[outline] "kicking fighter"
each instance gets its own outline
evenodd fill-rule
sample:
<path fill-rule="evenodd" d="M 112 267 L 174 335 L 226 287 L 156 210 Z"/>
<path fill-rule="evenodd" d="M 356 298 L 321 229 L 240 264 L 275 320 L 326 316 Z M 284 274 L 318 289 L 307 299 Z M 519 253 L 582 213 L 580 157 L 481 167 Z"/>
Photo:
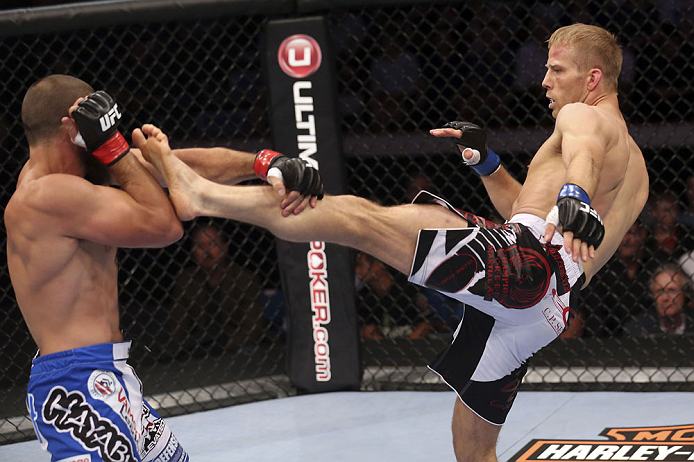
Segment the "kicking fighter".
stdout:
<path fill-rule="evenodd" d="M 120 247 L 164 247 L 178 240 L 184 231 L 166 194 L 133 154 L 138 155 L 117 130 L 122 110 L 106 92 L 96 92 L 82 80 L 64 75 L 52 75 L 33 84 L 25 94 L 21 115 L 31 153 L 19 176 L 17 188 L 5 210 L 8 267 L 19 307 L 39 351 L 33 362 L 27 392 L 27 406 L 39 442 L 54 460 L 165 461 L 188 461 L 188 456 L 162 420 L 143 398 L 140 381 L 127 362 L 130 342 L 123 339 L 119 326 L 116 250 Z M 275 179 L 275 207 L 279 212 L 277 193 L 282 197 L 285 213 L 296 213 L 318 197 L 306 193 L 309 189 L 320 194 L 322 187 L 318 173 L 299 159 L 289 159 L 271 151 L 255 155 L 220 149 L 189 149 L 175 152 L 194 166 L 197 159 L 209 157 L 225 170 L 197 170 L 213 180 L 230 183 L 255 177 L 254 164 L 278 170 L 291 185 Z M 150 124 L 133 132 L 133 141 L 137 147 L 166 142 L 166 135 Z M 120 184 L 121 189 L 106 186 L 111 176 Z M 72 142 L 78 138 L 87 149 Z"/>
<path fill-rule="evenodd" d="M 225 217 L 262 226 L 281 238 L 290 241 L 322 240 L 352 247 L 371 254 L 409 276 L 409 281 L 436 289 L 469 305 L 450 345 L 430 365 L 457 393 L 452 425 L 454 449 L 458 461 L 496 461 L 495 443 L 526 370 L 526 360 L 567 328 L 569 291 L 586 285 L 614 253 L 623 237 L 642 209 L 648 196 L 648 177 L 642 153 L 629 134 L 618 104 L 617 84 L 622 62 L 621 50 L 610 32 L 594 26 L 576 24 L 555 30 L 548 42 L 547 72 L 542 83 L 550 100 L 549 107 L 556 120 L 554 131 L 535 154 L 523 185 L 513 179 L 501 164 L 499 157 L 487 148 L 486 134 L 476 125 L 458 121 L 431 132 L 434 136 L 453 137 L 466 162 L 482 176 L 482 181 L 496 209 L 508 222 L 499 226 L 467 213 L 459 213 L 438 197 L 422 192 L 412 204 L 385 208 L 356 196 L 330 196 L 300 215 L 283 219 L 281 214 L 268 211 L 275 198 L 271 188 L 223 186 L 203 179 L 172 154 L 166 142 L 147 144 L 142 154 L 164 175 L 175 210 L 184 221 L 202 215 Z"/>

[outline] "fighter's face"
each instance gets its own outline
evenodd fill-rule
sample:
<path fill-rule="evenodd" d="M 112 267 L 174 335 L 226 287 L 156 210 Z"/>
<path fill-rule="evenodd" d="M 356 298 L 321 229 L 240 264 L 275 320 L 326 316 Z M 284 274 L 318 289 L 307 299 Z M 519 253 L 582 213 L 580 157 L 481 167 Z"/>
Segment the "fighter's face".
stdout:
<path fill-rule="evenodd" d="M 547 91 L 546 95 L 550 100 L 549 108 L 551 109 L 553 117 L 556 118 L 558 113 L 563 106 L 571 103 L 583 101 L 587 95 L 586 82 L 586 74 L 581 74 L 575 61 L 572 54 L 576 52 L 570 46 L 559 44 L 550 48 L 546 65 L 547 71 L 542 83 L 542 85 Z"/>

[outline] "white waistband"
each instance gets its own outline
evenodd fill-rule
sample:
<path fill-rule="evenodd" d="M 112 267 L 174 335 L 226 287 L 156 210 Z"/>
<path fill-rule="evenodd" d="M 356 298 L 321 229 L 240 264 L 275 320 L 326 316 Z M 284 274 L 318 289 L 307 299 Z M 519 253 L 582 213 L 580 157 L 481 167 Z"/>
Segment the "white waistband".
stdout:
<path fill-rule="evenodd" d="M 534 231 L 539 233 L 540 235 L 544 235 L 546 224 L 545 219 L 529 213 L 519 213 L 512 216 L 507 222 L 520 223 L 526 226 Z"/>

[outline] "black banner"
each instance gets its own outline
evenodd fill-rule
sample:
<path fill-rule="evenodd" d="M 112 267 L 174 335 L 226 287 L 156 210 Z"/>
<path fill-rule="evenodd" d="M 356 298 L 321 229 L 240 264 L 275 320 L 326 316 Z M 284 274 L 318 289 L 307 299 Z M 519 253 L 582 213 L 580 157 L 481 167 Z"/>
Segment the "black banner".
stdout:
<path fill-rule="evenodd" d="M 289 377 L 293 385 L 303 392 L 318 392 L 360 388 L 361 374 L 352 253 L 349 249 L 318 241 L 307 244 L 298 244 L 277 240 L 277 249 L 289 319 L 288 360 Z M 267 27 L 267 46 L 264 60 L 270 96 L 271 121 L 274 149 L 290 156 L 299 156 L 319 168 L 328 194 L 341 194 L 345 192 L 342 146 L 336 107 L 336 90 L 335 75 L 325 19 L 320 17 L 270 21 Z"/>

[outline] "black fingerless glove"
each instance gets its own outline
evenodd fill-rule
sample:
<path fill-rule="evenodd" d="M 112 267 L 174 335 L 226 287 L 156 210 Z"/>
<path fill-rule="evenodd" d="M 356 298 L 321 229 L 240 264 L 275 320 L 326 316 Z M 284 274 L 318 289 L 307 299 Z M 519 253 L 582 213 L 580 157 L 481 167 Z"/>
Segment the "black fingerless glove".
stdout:
<path fill-rule="evenodd" d="M 107 93 L 102 90 L 91 94 L 79 103 L 77 108 L 72 112 L 72 116 L 76 123 L 87 150 L 91 154 L 105 165 L 110 166 L 114 164 L 129 152 L 130 146 L 117 129 L 122 116 L 114 99 Z"/>
<path fill-rule="evenodd" d="M 268 171 L 273 168 L 277 168 L 280 172 L 286 188 L 290 191 L 295 190 L 304 196 L 315 196 L 319 199 L 324 198 L 324 188 L 321 176 L 319 171 L 303 159 L 297 158 L 290 158 L 280 153 L 270 150 L 262 150 L 256 156 L 254 164 L 254 170 L 257 176 L 267 182 Z"/>
<path fill-rule="evenodd" d="M 473 157 L 467 160 L 463 154 L 463 160 L 465 164 L 472 167 L 480 176 L 487 176 L 497 171 L 500 166 L 500 159 L 497 154 L 488 148 L 486 132 L 482 128 L 475 124 L 464 121 L 453 121 L 445 124 L 442 128 L 451 128 L 461 130 L 462 134 L 461 138 L 453 138 L 453 142 L 461 153 L 468 148 L 473 151 Z"/>
<path fill-rule="evenodd" d="M 563 227 L 563 231 L 573 231 L 574 237 L 583 241 L 597 249 L 602 242 L 605 232 L 603 222 L 597 211 L 590 206 L 590 199 L 587 193 L 578 185 L 567 183 L 562 188 L 558 196 L 557 203 L 547 216 L 546 222 Z"/>

